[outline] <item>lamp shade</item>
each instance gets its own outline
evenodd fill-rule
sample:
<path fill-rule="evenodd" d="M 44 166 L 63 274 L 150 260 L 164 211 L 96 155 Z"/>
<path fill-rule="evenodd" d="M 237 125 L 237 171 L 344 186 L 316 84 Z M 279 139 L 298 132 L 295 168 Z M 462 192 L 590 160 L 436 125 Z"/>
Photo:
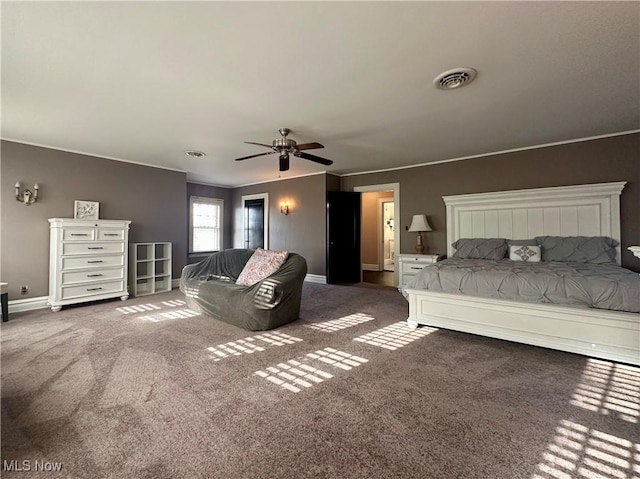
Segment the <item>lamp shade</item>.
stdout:
<path fill-rule="evenodd" d="M 410 232 L 420 232 L 433 231 L 429 224 L 425 215 L 414 215 L 410 226 L 408 230 Z"/>

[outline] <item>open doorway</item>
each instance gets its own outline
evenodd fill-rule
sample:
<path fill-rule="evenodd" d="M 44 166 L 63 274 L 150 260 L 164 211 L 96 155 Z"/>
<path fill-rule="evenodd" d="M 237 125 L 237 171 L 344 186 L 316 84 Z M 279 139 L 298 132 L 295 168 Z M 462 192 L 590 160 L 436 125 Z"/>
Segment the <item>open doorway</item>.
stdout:
<path fill-rule="evenodd" d="M 398 273 L 396 265 L 396 259 L 399 252 L 399 234 L 396 218 L 399 218 L 399 183 L 354 187 L 354 191 L 362 193 L 361 238 L 361 257 L 363 282 L 372 283 L 392 287 L 398 285 Z"/>

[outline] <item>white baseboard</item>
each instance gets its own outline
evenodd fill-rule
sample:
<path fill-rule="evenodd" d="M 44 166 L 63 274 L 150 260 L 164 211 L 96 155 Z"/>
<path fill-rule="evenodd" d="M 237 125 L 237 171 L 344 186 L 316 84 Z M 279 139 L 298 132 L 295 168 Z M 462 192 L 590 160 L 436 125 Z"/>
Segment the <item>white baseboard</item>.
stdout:
<path fill-rule="evenodd" d="M 364 264 L 363 262 L 362 266 L 362 270 L 371 271 L 380 271 L 380 268 L 378 264 Z"/>
<path fill-rule="evenodd" d="M 327 276 L 321 275 L 311 274 L 307 274 L 305 278 L 305 281 L 314 283 L 327 284 L 326 277 Z"/>
<path fill-rule="evenodd" d="M 49 307 L 47 296 L 42 296 L 40 297 L 36 297 L 17 300 L 12 300 L 8 302 L 9 313 L 17 313 L 40 309 L 44 309 Z M 307 274 L 304 281 L 306 281 L 315 283 L 326 284 L 326 276 L 323 275 Z M 180 279 L 172 279 L 172 288 L 178 288 Z"/>
<path fill-rule="evenodd" d="M 24 299 L 16 300 L 12 300 L 8 302 L 9 313 L 15 313 L 29 311 L 33 310 L 42 309 L 49 307 L 48 302 L 48 296 L 42 296 L 40 297 L 36 297 Z"/>

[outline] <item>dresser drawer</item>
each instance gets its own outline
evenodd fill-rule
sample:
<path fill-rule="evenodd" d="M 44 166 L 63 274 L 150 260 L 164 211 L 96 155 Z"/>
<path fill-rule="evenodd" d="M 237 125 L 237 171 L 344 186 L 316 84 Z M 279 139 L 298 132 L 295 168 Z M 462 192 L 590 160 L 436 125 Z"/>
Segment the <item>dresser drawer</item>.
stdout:
<path fill-rule="evenodd" d="M 115 229 L 97 229 L 97 241 L 109 241 L 118 240 L 122 241 L 124 238 L 124 231 Z"/>
<path fill-rule="evenodd" d="M 92 243 L 64 243 L 62 247 L 62 255 L 85 255 L 90 254 L 92 255 L 108 253 L 124 253 L 124 242 L 117 242 L 111 243 L 105 242 L 101 243 L 96 242 Z"/>
<path fill-rule="evenodd" d="M 124 290 L 123 280 L 116 280 L 118 281 L 100 282 L 76 286 L 70 286 L 62 287 L 62 295 L 61 299 L 64 300 L 86 296 L 96 296 L 109 293 L 119 292 Z"/>
<path fill-rule="evenodd" d="M 118 269 L 104 269 L 84 271 L 66 272 L 62 272 L 62 285 L 65 286 L 70 284 L 87 282 L 92 281 L 101 281 L 119 279 L 123 279 L 123 268 Z"/>
<path fill-rule="evenodd" d="M 64 241 L 69 241 L 76 240 L 80 241 L 95 240 L 95 228 L 64 228 L 62 236 Z"/>
<path fill-rule="evenodd" d="M 62 257 L 62 270 L 64 271 L 68 270 L 92 268 L 92 269 L 105 267 L 118 266 L 124 266 L 124 255 L 111 255 L 109 256 L 77 257 Z"/>

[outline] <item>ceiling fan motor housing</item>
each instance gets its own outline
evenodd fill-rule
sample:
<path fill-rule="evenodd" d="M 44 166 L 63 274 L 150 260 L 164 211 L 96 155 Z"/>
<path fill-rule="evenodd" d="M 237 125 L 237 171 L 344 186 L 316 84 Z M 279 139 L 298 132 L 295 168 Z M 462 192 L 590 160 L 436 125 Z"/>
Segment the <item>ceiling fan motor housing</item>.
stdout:
<path fill-rule="evenodd" d="M 272 144 L 274 149 L 282 150 L 286 150 L 293 149 L 295 148 L 297 144 L 295 140 L 290 139 L 286 138 L 281 138 L 277 139 L 274 139 Z"/>

